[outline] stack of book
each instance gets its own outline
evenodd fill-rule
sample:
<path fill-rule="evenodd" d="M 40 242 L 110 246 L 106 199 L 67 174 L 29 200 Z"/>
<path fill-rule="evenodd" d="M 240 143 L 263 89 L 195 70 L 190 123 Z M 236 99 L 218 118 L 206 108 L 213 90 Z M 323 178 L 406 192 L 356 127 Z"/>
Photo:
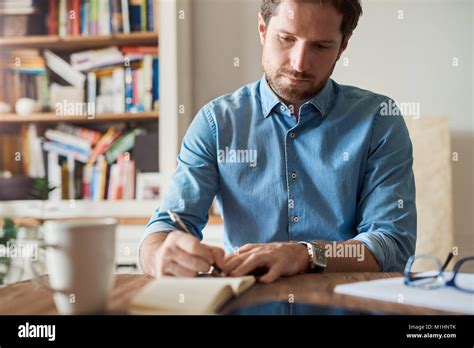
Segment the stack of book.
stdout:
<path fill-rule="evenodd" d="M 19 49 L 0 53 L 0 100 L 14 108 L 16 101 L 20 98 L 30 98 L 38 101 L 41 108 L 47 108 L 49 101 L 49 96 L 48 81 L 44 59 L 40 54 L 38 50 L 32 49 Z"/>
<path fill-rule="evenodd" d="M 33 0 L 0 0 L 0 17 L 0 35 L 3 36 L 21 36 L 28 35 L 29 24 L 33 23 L 37 24 L 37 18 L 33 18 L 33 14 L 39 12 L 34 3 Z"/>
<path fill-rule="evenodd" d="M 158 109 L 159 91 L 158 84 L 159 78 L 158 46 L 129 46 L 120 48 L 114 47 L 78 52 L 71 55 L 70 60 L 73 69 L 87 76 L 87 103 L 95 106 L 97 114 L 109 112 L 116 113 L 150 111 Z"/>
<path fill-rule="evenodd" d="M 35 9 L 33 2 L 33 0 L 0 0 L 0 15 L 26 15 L 34 13 Z"/>
<path fill-rule="evenodd" d="M 111 127 L 103 134 L 95 130 L 69 125 L 61 124 L 55 129 L 47 129 L 44 135 L 43 148 L 47 153 L 47 166 L 48 178 L 51 184 L 62 188 L 52 194 L 52 199 L 83 199 L 100 200 L 107 199 L 112 200 L 133 199 L 135 192 L 135 162 L 131 157 L 130 151 L 134 148 L 136 136 L 145 132 L 138 128 L 127 129 L 122 125 Z"/>
<path fill-rule="evenodd" d="M 72 35 L 109 35 L 113 33 L 128 33 L 137 31 L 142 32 L 148 31 L 152 32 L 156 29 L 155 20 L 157 17 L 157 9 L 153 0 L 49 0 L 48 19 L 48 34 L 53 35 L 65 36 Z"/>

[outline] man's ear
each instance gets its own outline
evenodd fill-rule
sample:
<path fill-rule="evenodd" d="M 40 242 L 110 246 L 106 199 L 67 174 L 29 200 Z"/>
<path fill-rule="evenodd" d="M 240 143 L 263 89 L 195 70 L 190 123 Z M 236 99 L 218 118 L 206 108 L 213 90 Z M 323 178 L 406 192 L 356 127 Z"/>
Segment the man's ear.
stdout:
<path fill-rule="evenodd" d="M 339 60 L 342 54 L 346 49 L 348 45 L 349 39 L 351 38 L 352 34 L 353 33 L 350 33 L 344 38 L 342 43 L 337 57 L 337 61 Z"/>
<path fill-rule="evenodd" d="M 266 32 L 266 25 L 262 15 L 260 11 L 258 14 L 258 29 L 261 43 L 263 46 L 265 42 Z"/>

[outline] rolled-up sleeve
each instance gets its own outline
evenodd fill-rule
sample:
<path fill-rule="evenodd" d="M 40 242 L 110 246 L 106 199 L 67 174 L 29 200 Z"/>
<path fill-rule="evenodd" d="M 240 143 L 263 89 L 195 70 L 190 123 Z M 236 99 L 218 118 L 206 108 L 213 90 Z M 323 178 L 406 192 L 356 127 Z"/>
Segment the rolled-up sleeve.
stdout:
<path fill-rule="evenodd" d="M 363 184 L 359 197 L 357 209 L 357 229 L 358 235 L 353 239 L 362 242 L 378 261 L 382 271 L 402 272 L 408 258 L 415 252 L 417 219 L 416 210 L 416 200 L 415 184 L 412 166 L 413 162 L 413 154 L 411 141 L 403 116 L 383 116 L 379 114 L 374 120 L 368 156 Z"/>
<path fill-rule="evenodd" d="M 140 242 L 140 246 L 144 239 L 153 233 L 171 231 L 175 228 L 167 213 L 168 208 L 178 213 L 191 232 L 202 241 L 202 230 L 208 221 L 209 209 L 218 190 L 218 175 L 216 151 L 216 141 L 215 137 L 216 131 L 215 122 L 209 106 L 205 106 L 198 113 L 186 132 L 177 161 L 177 166 L 160 206 L 153 215 L 148 223 L 145 231 Z"/>

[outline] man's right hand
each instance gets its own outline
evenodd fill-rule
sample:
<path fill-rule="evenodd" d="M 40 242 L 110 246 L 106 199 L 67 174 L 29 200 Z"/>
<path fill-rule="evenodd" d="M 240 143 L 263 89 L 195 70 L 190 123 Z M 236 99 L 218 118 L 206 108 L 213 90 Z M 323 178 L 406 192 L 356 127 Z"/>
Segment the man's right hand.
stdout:
<path fill-rule="evenodd" d="M 165 276 L 194 277 L 199 272 L 208 272 L 214 263 L 221 268 L 224 266 L 224 250 L 218 247 L 211 246 L 201 243 L 195 236 L 179 231 L 173 231 L 168 233 L 163 243 L 157 248 L 150 250 L 154 254 L 149 258 L 153 264 L 151 268 L 154 269 L 154 274 L 156 277 Z"/>

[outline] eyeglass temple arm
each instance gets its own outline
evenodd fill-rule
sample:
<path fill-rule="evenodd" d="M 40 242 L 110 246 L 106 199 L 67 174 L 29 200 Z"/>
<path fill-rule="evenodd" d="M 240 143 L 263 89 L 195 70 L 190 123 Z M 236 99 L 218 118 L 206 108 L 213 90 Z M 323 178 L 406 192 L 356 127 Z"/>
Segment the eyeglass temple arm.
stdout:
<path fill-rule="evenodd" d="M 445 262 L 441 268 L 440 267 L 440 272 L 443 272 L 450 262 L 454 256 L 453 252 L 450 252 Z"/>

